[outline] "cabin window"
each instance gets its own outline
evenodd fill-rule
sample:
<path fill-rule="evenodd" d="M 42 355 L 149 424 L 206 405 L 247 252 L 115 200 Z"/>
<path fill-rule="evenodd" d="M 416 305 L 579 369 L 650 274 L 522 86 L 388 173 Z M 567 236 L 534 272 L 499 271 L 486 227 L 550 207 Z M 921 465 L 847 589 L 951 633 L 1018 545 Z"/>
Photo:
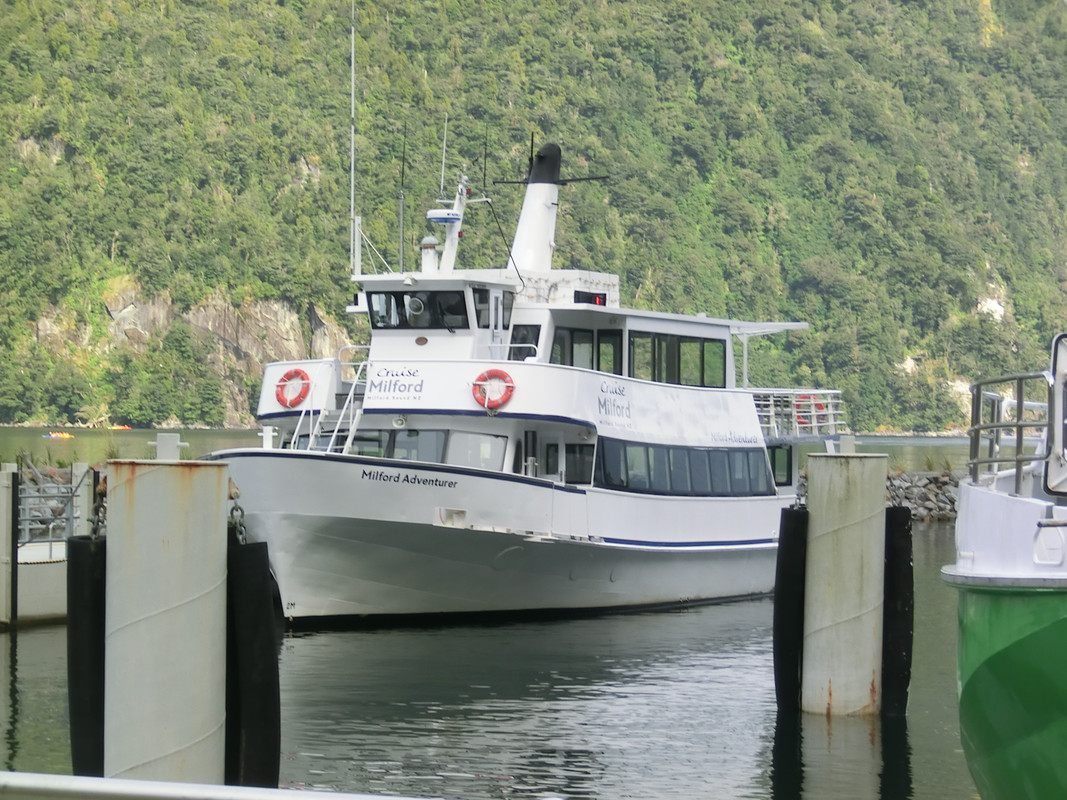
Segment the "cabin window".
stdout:
<path fill-rule="evenodd" d="M 793 483 L 792 466 L 792 448 L 788 445 L 776 445 L 768 448 L 768 454 L 770 459 L 773 481 L 776 486 L 788 486 Z"/>
<path fill-rule="evenodd" d="M 747 454 L 748 460 L 748 470 L 751 493 L 759 495 L 771 494 L 772 490 L 770 484 L 766 458 L 763 453 L 759 451 L 749 450 Z"/>
<path fill-rule="evenodd" d="M 602 330 L 597 332 L 597 360 L 596 367 L 598 371 L 619 375 L 623 374 L 622 332 L 617 330 Z"/>
<path fill-rule="evenodd" d="M 669 451 L 670 475 L 670 483 L 673 494 L 687 494 L 691 492 L 689 472 L 689 461 L 686 448 L 680 447 L 672 447 Z"/>
<path fill-rule="evenodd" d="M 569 484 L 588 484 L 592 481 L 594 446 L 586 444 L 565 444 L 564 481 Z M 547 475 L 560 474 L 559 453 L 559 444 L 551 443 L 546 446 L 545 461 Z"/>
<path fill-rule="evenodd" d="M 630 376 L 641 379 L 648 380 L 653 380 L 653 366 L 652 334 L 646 333 L 630 333 L 629 351 Z"/>
<path fill-rule="evenodd" d="M 681 338 L 679 342 L 679 384 L 687 386 L 703 386 L 703 369 L 702 360 L 703 340 L 692 338 Z"/>
<path fill-rule="evenodd" d="M 706 450 L 693 448 L 688 451 L 692 493 L 698 495 L 707 496 L 712 494 L 711 485 L 711 477 L 709 469 L 708 454 Z"/>
<path fill-rule="evenodd" d="M 413 292 L 368 292 L 371 326 L 378 329 L 465 329 L 469 327 L 464 293 L 460 291 L 417 291 Z"/>
<path fill-rule="evenodd" d="M 726 342 L 722 340 L 710 339 L 703 341 L 703 386 L 707 387 L 722 388 L 726 387 Z"/>
<path fill-rule="evenodd" d="M 677 385 L 723 388 L 726 384 L 726 342 L 722 340 L 678 336 L 671 334 L 640 332 L 631 332 L 629 340 L 630 348 L 630 364 L 629 373 L 632 377 Z"/>
<path fill-rule="evenodd" d="M 650 486 L 647 446 L 637 444 L 626 444 L 625 449 L 627 472 L 627 484 L 630 489 L 637 490 L 647 490 Z"/>
<path fill-rule="evenodd" d="M 750 488 L 747 453 L 741 451 L 734 451 L 730 453 L 730 483 L 732 492 L 740 494 L 750 494 Z"/>
<path fill-rule="evenodd" d="M 446 431 L 442 430 L 427 430 L 406 429 L 393 432 L 386 456 L 394 459 L 439 463 L 443 460 Z"/>
<path fill-rule="evenodd" d="M 507 441 L 506 437 L 459 431 L 454 431 L 449 435 L 444 463 L 452 465 L 499 471 L 502 467 Z"/>
<path fill-rule="evenodd" d="M 593 347 L 594 335 L 593 330 L 568 328 L 556 328 L 554 336 L 550 359 L 550 363 L 568 365 L 588 369 L 593 369 Z"/>
<path fill-rule="evenodd" d="M 711 479 L 711 494 L 717 496 L 727 496 L 732 494 L 729 470 L 728 456 L 726 451 L 720 450 L 713 450 L 708 453 Z"/>
<path fill-rule="evenodd" d="M 696 496 L 742 496 L 769 495 L 774 493 L 766 453 L 762 448 L 704 448 L 651 445 L 600 437 L 593 466 L 593 483 L 597 486 L 643 493 Z"/>
<path fill-rule="evenodd" d="M 509 360 L 522 361 L 529 357 L 537 355 L 537 347 L 541 329 L 539 325 L 515 325 L 512 330 L 511 337 L 511 345 L 509 349 Z"/>
<path fill-rule="evenodd" d="M 679 384 L 679 336 L 659 334 L 653 337 L 654 354 L 653 365 L 654 380 L 661 383 Z"/>
<path fill-rule="evenodd" d="M 594 483 L 613 488 L 621 488 L 626 487 L 626 460 L 624 443 L 618 440 L 601 438 L 596 465 L 596 473 L 594 477 Z"/>
<path fill-rule="evenodd" d="M 388 431 L 380 430 L 378 431 L 359 431 L 354 435 L 349 453 L 367 456 L 381 457 L 385 454 L 388 441 Z"/>
<path fill-rule="evenodd" d="M 490 307 L 492 295 L 489 289 L 480 287 L 472 289 L 475 305 L 476 320 L 478 328 L 489 328 L 491 324 L 491 318 Z M 504 329 L 509 327 L 514 301 L 514 292 L 504 291 L 501 294 L 501 325 Z"/>
<path fill-rule="evenodd" d="M 649 487 L 654 493 L 665 494 L 671 492 L 671 486 L 668 462 L 668 451 L 666 447 L 660 446 L 650 446 L 647 448 L 649 467 Z"/>
<path fill-rule="evenodd" d="M 565 448 L 566 454 L 566 482 L 573 484 L 587 484 L 591 482 L 593 470 L 594 454 L 594 446 L 590 444 L 566 444 Z"/>

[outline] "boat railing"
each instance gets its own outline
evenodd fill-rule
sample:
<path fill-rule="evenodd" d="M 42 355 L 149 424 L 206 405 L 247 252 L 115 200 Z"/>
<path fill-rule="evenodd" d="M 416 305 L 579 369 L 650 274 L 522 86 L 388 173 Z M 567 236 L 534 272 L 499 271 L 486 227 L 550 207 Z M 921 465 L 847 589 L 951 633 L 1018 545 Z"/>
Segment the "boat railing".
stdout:
<path fill-rule="evenodd" d="M 752 394 L 761 428 L 766 439 L 802 439 L 831 437 L 848 431 L 843 402 L 840 390 L 776 389 L 747 389 Z"/>
<path fill-rule="evenodd" d="M 526 361 L 531 360 L 536 361 L 540 361 L 541 352 L 539 345 L 532 343 L 514 343 L 506 345 L 507 360 L 518 361 Z"/>
<path fill-rule="evenodd" d="M 365 354 L 370 348 L 364 345 L 346 345 L 340 349 L 336 364 L 338 383 L 344 391 L 344 396 L 336 410 L 305 408 L 298 418 L 293 436 L 287 449 L 298 450 L 312 450 L 326 452 L 347 452 L 355 435 L 362 408 L 362 399 L 366 383 L 367 359 L 355 360 L 347 356 L 354 353 Z M 308 434 L 305 438 L 300 432 L 306 428 Z M 339 446 L 339 438 L 345 436 L 343 445 Z"/>
<path fill-rule="evenodd" d="M 1053 376 L 1048 371 L 995 377 L 972 384 L 972 400 L 968 465 L 971 481 L 977 484 L 982 473 L 992 473 L 1010 469 L 1015 469 L 1015 494 L 1021 494 L 1024 469 L 1027 464 L 1046 460 L 1050 455 L 1048 410 L 1052 404 Z M 1026 396 L 1041 398 L 1027 401 Z"/>

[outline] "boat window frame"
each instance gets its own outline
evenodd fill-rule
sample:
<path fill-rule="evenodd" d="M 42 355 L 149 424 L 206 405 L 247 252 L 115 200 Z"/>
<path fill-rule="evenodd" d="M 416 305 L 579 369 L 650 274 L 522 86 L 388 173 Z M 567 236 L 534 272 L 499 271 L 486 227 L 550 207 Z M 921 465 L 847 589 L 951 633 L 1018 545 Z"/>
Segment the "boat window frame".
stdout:
<path fill-rule="evenodd" d="M 541 324 L 517 324 L 512 327 L 508 351 L 508 360 L 517 361 L 523 361 L 531 357 L 536 357 L 539 352 L 539 344 L 542 326 Z M 530 341 L 522 340 L 531 331 L 534 338 Z M 522 333 L 516 342 L 516 335 Z"/>
<path fill-rule="evenodd" d="M 658 383 L 706 388 L 726 388 L 727 341 L 719 337 L 697 337 L 656 331 L 630 330 L 627 344 L 628 362 L 626 371 L 629 377 Z M 693 372 L 694 366 L 699 376 L 699 383 L 689 379 L 698 377 Z M 690 349 L 695 345 L 698 350 L 695 354 Z"/>
<path fill-rule="evenodd" d="M 608 437 L 599 437 L 593 467 L 593 486 L 634 493 L 665 496 L 714 497 L 751 497 L 772 496 L 776 494 L 776 486 L 765 447 L 698 447 L 642 443 Z"/>
<path fill-rule="evenodd" d="M 471 322 L 466 292 L 461 289 L 443 289 L 437 290 L 418 289 L 402 291 L 370 291 L 366 292 L 371 328 L 378 330 L 470 330 Z M 462 315 L 458 311 L 457 300 L 462 302 Z"/>

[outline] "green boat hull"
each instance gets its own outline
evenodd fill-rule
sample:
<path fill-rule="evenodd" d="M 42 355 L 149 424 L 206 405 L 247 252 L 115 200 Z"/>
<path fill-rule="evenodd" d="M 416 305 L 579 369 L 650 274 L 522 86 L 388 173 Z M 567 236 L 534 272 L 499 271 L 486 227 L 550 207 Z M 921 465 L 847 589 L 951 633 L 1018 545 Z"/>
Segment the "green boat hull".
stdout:
<path fill-rule="evenodd" d="M 959 586 L 959 641 L 958 652 L 960 725 L 963 750 L 982 800 L 1019 800 L 1023 798 L 1063 798 L 1067 789 L 1067 590 L 1040 588 L 983 588 Z"/>

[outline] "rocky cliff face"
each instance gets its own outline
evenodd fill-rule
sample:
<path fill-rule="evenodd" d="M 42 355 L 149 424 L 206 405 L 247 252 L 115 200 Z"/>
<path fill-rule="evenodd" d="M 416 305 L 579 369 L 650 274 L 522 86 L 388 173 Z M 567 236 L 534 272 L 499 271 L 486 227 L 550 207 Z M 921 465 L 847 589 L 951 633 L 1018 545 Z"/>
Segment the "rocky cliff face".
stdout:
<path fill-rule="evenodd" d="M 225 390 L 224 424 L 229 427 L 248 427 L 254 424 L 254 408 L 250 408 L 247 386 L 258 380 L 266 362 L 335 356 L 340 348 L 350 342 L 346 332 L 326 314 L 314 307 L 310 309 L 309 324 L 303 323 L 295 308 L 281 301 L 246 301 L 236 307 L 224 296 L 216 294 L 185 312 L 179 312 L 166 293 L 149 298 L 128 276 L 111 280 L 103 298 L 109 320 L 106 338 L 93 337 L 89 324 L 79 324 L 61 312 L 42 316 L 37 325 L 37 339 L 58 352 L 71 347 L 92 348 L 104 353 L 124 345 L 144 353 L 150 341 L 163 335 L 175 320 L 180 319 L 214 343 L 207 367 L 222 379 Z"/>

